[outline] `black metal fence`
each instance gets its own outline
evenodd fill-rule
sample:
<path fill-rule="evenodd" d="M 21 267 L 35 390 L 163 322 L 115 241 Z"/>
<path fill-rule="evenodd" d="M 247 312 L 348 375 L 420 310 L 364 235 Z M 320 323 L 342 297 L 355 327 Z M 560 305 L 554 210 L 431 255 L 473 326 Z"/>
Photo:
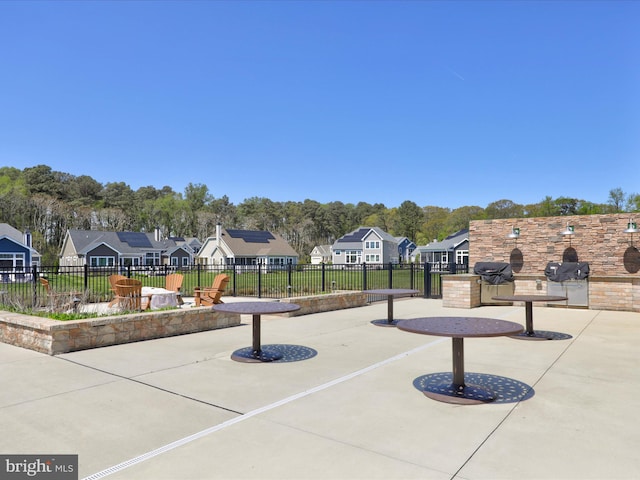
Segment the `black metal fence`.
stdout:
<path fill-rule="evenodd" d="M 231 279 L 227 289 L 227 295 L 278 299 L 331 292 L 389 288 L 417 289 L 424 298 L 442 298 L 442 275 L 468 272 L 468 264 L 404 264 L 306 264 L 277 266 L 269 265 L 226 265 L 212 266 L 194 265 L 186 267 L 159 266 L 153 267 L 144 266 L 120 268 L 98 267 L 59 267 L 35 266 L 28 271 L 4 269 L 0 272 L 0 305 L 18 301 L 21 305 L 45 305 L 47 293 L 39 278 L 46 278 L 52 291 L 58 293 L 75 292 L 83 297 L 82 302 L 102 302 L 110 300 L 112 294 L 108 277 L 114 273 L 141 280 L 143 286 L 164 287 L 166 274 L 180 272 L 183 276 L 182 293 L 184 297 L 192 296 L 194 289 L 211 286 L 216 275 L 223 273 L 228 274 Z"/>

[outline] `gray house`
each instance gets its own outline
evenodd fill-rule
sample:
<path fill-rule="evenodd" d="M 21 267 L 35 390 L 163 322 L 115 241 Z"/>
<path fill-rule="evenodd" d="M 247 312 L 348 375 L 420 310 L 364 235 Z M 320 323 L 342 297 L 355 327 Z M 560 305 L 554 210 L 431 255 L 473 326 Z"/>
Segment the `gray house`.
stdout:
<path fill-rule="evenodd" d="M 28 230 L 23 233 L 6 223 L 0 223 L 0 282 L 4 283 L 18 281 L 25 281 L 30 279 L 30 268 L 40 263 L 40 255 L 36 250 L 32 248 L 31 234 Z"/>
<path fill-rule="evenodd" d="M 399 263 L 398 240 L 378 227 L 362 227 L 351 232 L 336 240 L 332 246 L 332 262 L 335 264 L 360 264 L 364 263 L 371 264 L 394 263 Z"/>
<path fill-rule="evenodd" d="M 453 261 L 457 264 L 468 264 L 469 252 L 469 229 L 464 229 L 450 235 L 441 241 L 435 241 L 423 246 L 417 246 L 411 257 L 416 261 L 422 263 L 429 263 L 435 266 L 445 266 Z"/>
<path fill-rule="evenodd" d="M 183 239 L 168 238 L 164 239 L 160 238 L 159 231 L 153 233 L 73 230 L 68 230 L 63 243 L 60 256 L 60 266 L 118 267 L 139 266 L 160 266 L 167 265 L 175 267 L 187 266 L 193 263 L 194 252 L 188 242 Z"/>

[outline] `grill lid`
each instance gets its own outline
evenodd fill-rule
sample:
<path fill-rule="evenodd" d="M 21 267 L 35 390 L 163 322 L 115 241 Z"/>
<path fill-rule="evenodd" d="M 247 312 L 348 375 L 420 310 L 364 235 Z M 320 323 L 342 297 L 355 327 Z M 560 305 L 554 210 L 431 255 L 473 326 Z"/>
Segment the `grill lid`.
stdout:
<path fill-rule="evenodd" d="M 481 276 L 482 280 L 495 285 L 503 284 L 514 280 L 512 269 L 510 263 L 494 262 L 477 262 L 474 266 L 474 273 Z"/>
<path fill-rule="evenodd" d="M 547 264 L 544 273 L 548 280 L 559 282 L 567 280 L 582 280 L 587 278 L 589 274 L 589 264 L 586 262 L 551 262 Z"/>

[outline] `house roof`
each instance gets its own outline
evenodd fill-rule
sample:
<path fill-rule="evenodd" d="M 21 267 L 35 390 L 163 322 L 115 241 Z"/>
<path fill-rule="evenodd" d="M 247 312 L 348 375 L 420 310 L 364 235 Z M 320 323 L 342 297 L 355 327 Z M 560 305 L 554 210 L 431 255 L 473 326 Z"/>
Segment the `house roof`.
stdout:
<path fill-rule="evenodd" d="M 138 255 L 142 252 L 153 251 L 164 251 L 173 248 L 176 244 L 174 240 L 168 239 L 164 239 L 160 241 L 156 241 L 153 233 L 135 232 L 120 232 L 106 231 L 84 230 L 68 230 L 69 238 L 73 244 L 76 252 L 84 255 L 102 244 L 106 244 L 115 250 L 121 255 Z"/>
<path fill-rule="evenodd" d="M 362 248 L 362 243 L 367 236 L 373 231 L 381 240 L 397 243 L 396 238 L 384 231 L 378 227 L 361 227 L 334 241 L 334 248 L 347 249 L 352 248 L 357 249 Z"/>
<path fill-rule="evenodd" d="M 18 230 L 10 225 L 6 223 L 0 223 L 0 237 L 7 237 L 11 239 L 18 243 L 23 244 L 24 239 L 23 237 L 23 233 Z"/>
<path fill-rule="evenodd" d="M 282 256 L 299 257 L 296 252 L 280 235 L 267 231 L 221 229 L 221 240 L 232 253 L 235 257 L 250 256 Z"/>
<path fill-rule="evenodd" d="M 32 246 L 26 245 L 23 233 L 18 230 L 12 226 L 6 223 L 0 223 L 0 238 L 6 237 L 14 242 L 27 248 L 30 250 L 32 257 L 40 257 L 40 254 Z"/>
<path fill-rule="evenodd" d="M 186 246 L 192 250 L 197 251 L 201 246 L 202 248 L 202 243 L 195 237 L 169 237 L 169 240 L 173 240 L 177 246 Z"/>
<path fill-rule="evenodd" d="M 424 252 L 429 251 L 449 251 L 454 249 L 463 242 L 468 240 L 469 229 L 463 229 L 450 235 L 443 240 L 439 242 L 434 242 L 430 243 L 425 246 L 419 246 L 417 249 Z"/>
<path fill-rule="evenodd" d="M 415 243 L 406 237 L 395 237 L 396 241 L 399 245 L 405 243 L 408 245 L 414 245 L 415 247 Z"/>

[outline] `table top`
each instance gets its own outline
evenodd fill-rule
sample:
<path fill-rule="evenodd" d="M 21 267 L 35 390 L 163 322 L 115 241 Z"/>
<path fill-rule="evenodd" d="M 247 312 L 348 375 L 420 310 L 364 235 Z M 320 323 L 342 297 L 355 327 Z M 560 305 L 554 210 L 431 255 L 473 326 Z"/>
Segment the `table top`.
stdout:
<path fill-rule="evenodd" d="M 171 290 L 169 290 L 159 287 L 151 287 L 143 286 L 142 288 L 142 292 L 146 294 L 161 295 L 163 294 L 166 295 L 176 294 L 176 292 Z"/>
<path fill-rule="evenodd" d="M 395 295 L 414 294 L 419 293 L 419 290 L 409 289 L 392 288 L 390 289 L 378 289 L 366 290 L 362 292 L 364 293 L 376 295 Z"/>
<path fill-rule="evenodd" d="M 501 295 L 492 297 L 493 300 L 504 301 L 511 301 L 534 302 L 543 302 L 564 301 L 568 299 L 567 297 L 563 296 L 541 295 Z"/>
<path fill-rule="evenodd" d="M 471 337 L 490 337 L 514 335 L 523 332 L 524 328 L 518 323 L 490 318 L 474 317 L 426 317 L 398 321 L 397 328 L 408 332 L 429 335 L 460 338 Z"/>
<path fill-rule="evenodd" d="M 217 304 L 213 306 L 214 310 L 228 313 L 249 314 L 255 315 L 285 313 L 295 311 L 300 309 L 300 306 L 296 304 L 283 302 L 236 302 L 232 303 Z"/>

